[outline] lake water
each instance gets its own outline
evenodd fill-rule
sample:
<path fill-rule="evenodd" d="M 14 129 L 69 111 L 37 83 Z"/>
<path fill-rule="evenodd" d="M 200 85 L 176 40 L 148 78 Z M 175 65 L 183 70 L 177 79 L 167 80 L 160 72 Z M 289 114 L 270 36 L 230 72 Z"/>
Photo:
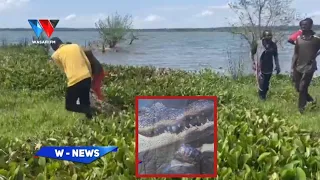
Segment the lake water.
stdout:
<path fill-rule="evenodd" d="M 220 72 L 226 72 L 229 64 L 228 58 L 235 62 L 243 58 L 246 63 L 246 69 L 249 73 L 250 62 L 249 64 L 249 52 L 245 43 L 241 39 L 226 32 L 139 32 L 138 35 L 139 39 L 134 41 L 132 45 L 128 45 L 129 42 L 123 42 L 118 46 L 124 51 L 116 52 L 110 52 L 103 54 L 98 51 L 94 52 L 101 62 L 110 64 L 127 65 L 132 65 L 145 66 L 150 65 L 158 67 L 165 67 L 182 69 L 187 70 L 199 70 L 205 68 L 211 68 Z M 52 36 L 58 36 L 64 41 L 70 41 L 84 45 L 86 42 L 91 41 L 98 40 L 99 36 L 97 32 L 89 31 L 56 31 Z M 293 46 L 285 42 L 284 47 L 279 47 L 279 56 L 282 73 L 288 72 L 290 68 Z M 18 42 L 27 37 L 31 38 L 34 34 L 33 31 L 0 31 L 0 39 L 4 38 L 9 42 Z"/>

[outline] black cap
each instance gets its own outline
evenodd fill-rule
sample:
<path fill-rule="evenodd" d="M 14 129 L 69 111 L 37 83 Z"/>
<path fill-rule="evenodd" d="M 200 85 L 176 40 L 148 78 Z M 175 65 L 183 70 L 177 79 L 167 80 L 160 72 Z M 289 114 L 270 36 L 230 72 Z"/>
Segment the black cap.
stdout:
<path fill-rule="evenodd" d="M 273 36 L 271 31 L 270 30 L 267 30 L 263 31 L 262 35 L 262 39 L 267 38 L 272 38 L 272 36 Z"/>
<path fill-rule="evenodd" d="M 313 25 L 313 20 L 310 18 L 306 18 L 302 21 L 306 21 L 312 25 Z"/>
<path fill-rule="evenodd" d="M 56 51 L 59 47 L 62 43 L 63 44 L 62 40 L 61 39 L 57 37 L 53 37 L 52 39 L 51 37 L 51 41 L 54 41 L 56 43 L 51 43 L 51 46 L 54 51 Z"/>

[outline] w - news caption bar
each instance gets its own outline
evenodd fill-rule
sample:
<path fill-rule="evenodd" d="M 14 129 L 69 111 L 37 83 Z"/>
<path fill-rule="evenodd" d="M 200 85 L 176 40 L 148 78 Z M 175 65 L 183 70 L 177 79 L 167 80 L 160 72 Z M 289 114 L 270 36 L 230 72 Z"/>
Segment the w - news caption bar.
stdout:
<path fill-rule="evenodd" d="M 39 149 L 39 150 L 35 155 L 36 159 L 38 157 L 42 157 L 60 160 L 64 160 L 74 162 L 86 164 L 89 164 L 98 159 L 112 152 L 117 152 L 118 148 L 117 146 L 44 146 Z"/>

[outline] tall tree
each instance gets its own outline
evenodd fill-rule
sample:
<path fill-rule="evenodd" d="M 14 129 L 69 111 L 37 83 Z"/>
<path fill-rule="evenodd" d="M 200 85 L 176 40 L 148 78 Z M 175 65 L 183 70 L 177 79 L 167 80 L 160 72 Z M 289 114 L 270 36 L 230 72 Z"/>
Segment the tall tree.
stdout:
<path fill-rule="evenodd" d="M 283 27 L 291 25 L 296 22 L 299 17 L 294 8 L 290 7 L 293 0 L 235 0 L 229 3 L 230 9 L 235 13 L 237 17 L 237 21 L 231 24 L 233 28 L 232 33 L 241 35 L 247 42 L 251 49 L 256 47 L 258 39 L 260 40 L 263 30 L 271 30 L 274 35 L 274 42 L 282 44 L 283 40 L 286 35 L 285 32 L 275 28 Z"/>

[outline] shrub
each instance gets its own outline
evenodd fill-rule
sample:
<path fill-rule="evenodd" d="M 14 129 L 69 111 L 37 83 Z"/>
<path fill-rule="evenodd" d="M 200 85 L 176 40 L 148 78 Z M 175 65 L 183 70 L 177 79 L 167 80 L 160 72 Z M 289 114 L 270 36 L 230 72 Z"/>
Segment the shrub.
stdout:
<path fill-rule="evenodd" d="M 109 45 L 110 48 L 114 48 L 117 44 L 118 42 L 122 41 L 129 31 L 131 30 L 132 26 L 132 16 L 130 15 L 126 15 L 122 17 L 122 16 L 116 13 L 114 15 L 110 16 L 103 20 L 99 20 L 95 25 L 98 30 L 99 33 L 101 38 L 103 47 L 102 51 L 104 52 L 104 48 L 106 44 Z"/>
<path fill-rule="evenodd" d="M 15 90 L 22 89 L 39 90 L 43 90 L 45 89 L 49 91 L 51 95 L 62 93 L 65 86 L 65 80 L 64 76 L 60 71 L 53 63 L 49 61 L 49 57 L 44 49 L 40 47 L 39 48 L 31 46 L 29 47 L 22 47 L 6 48 L 1 50 L 1 54 L 0 59 L 1 62 L 0 67 L 0 76 L 1 86 L 4 88 L 9 88 Z"/>

